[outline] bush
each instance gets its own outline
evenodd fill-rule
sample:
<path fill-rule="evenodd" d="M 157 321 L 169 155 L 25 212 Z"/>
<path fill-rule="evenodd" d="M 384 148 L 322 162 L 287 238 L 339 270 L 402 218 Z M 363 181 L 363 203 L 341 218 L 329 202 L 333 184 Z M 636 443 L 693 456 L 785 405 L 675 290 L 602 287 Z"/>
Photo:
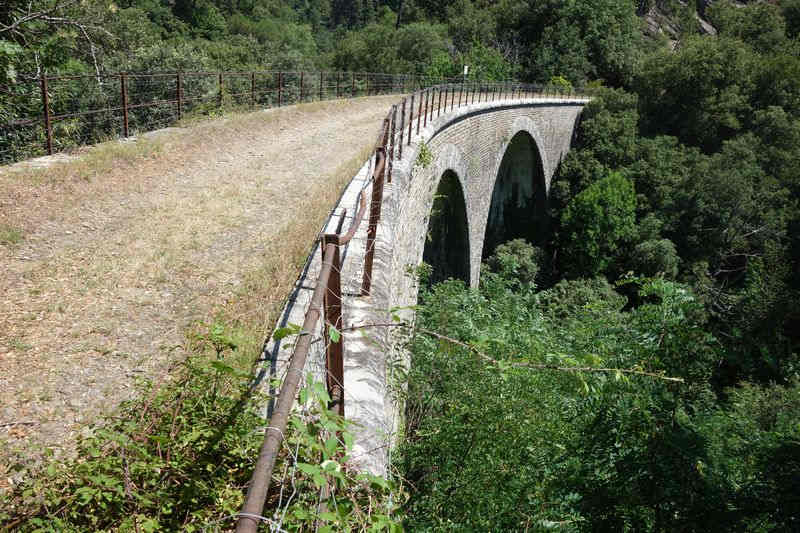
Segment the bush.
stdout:
<path fill-rule="evenodd" d="M 494 254 L 485 261 L 485 270 L 498 275 L 520 285 L 533 285 L 540 270 L 540 266 L 545 258 L 543 250 L 528 243 L 523 239 L 516 239 L 499 245 L 495 250 Z"/>
<path fill-rule="evenodd" d="M 592 184 L 573 199 L 567 206 L 561 217 L 561 236 L 563 252 L 561 261 L 565 271 L 572 277 L 594 276 L 601 273 L 614 273 L 614 266 L 618 263 L 625 248 L 636 235 L 635 216 L 636 200 L 633 184 L 618 173 L 612 173 L 607 177 Z"/>
<path fill-rule="evenodd" d="M 630 261 L 631 268 L 635 273 L 647 276 L 655 276 L 662 273 L 665 277 L 672 279 L 677 276 L 680 258 L 677 254 L 674 244 L 669 239 L 650 239 L 642 242 L 635 246 Z"/>

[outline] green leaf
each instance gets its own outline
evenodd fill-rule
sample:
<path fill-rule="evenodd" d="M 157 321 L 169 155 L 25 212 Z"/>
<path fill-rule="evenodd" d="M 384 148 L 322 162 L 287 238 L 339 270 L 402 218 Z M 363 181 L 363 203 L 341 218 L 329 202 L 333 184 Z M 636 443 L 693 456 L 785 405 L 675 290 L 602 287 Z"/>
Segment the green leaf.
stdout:
<path fill-rule="evenodd" d="M 297 469 L 309 475 L 313 475 L 321 473 L 321 468 L 317 465 L 306 463 L 298 462 L 296 465 Z"/>
<path fill-rule="evenodd" d="M 276 329 L 273 334 L 273 338 L 276 342 L 288 336 L 297 334 L 301 331 L 301 327 L 295 324 L 290 324 L 285 327 L 280 328 Z"/>
<path fill-rule="evenodd" d="M 340 341 L 341 337 L 341 333 L 333 326 L 329 326 L 329 335 L 330 339 L 333 343 L 337 343 Z"/>

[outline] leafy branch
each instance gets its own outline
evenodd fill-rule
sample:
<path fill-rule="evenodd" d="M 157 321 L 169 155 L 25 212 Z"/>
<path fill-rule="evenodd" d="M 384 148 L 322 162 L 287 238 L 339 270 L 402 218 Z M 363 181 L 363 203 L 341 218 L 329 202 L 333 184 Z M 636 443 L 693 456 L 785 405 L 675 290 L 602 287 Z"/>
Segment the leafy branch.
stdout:
<path fill-rule="evenodd" d="M 607 367 L 579 366 L 561 366 L 552 364 L 538 363 L 506 362 L 493 358 L 472 345 L 432 330 L 409 324 L 405 322 L 391 322 L 359 325 L 340 329 L 338 332 L 342 332 L 382 327 L 394 327 L 407 329 L 413 333 L 418 332 L 466 349 L 493 365 L 502 368 L 506 367 L 525 368 L 535 370 L 552 370 L 566 372 L 583 372 L 592 373 L 623 374 L 643 376 L 670 382 L 685 383 L 683 378 L 666 376 L 662 374 L 643 370 Z"/>

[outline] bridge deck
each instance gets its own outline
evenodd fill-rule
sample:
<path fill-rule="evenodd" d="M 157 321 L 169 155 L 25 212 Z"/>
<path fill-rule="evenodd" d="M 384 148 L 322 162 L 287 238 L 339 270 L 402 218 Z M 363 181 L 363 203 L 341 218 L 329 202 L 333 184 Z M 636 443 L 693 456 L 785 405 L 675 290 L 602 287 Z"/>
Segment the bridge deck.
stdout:
<path fill-rule="evenodd" d="M 205 122 L 191 128 L 169 132 L 134 149 L 120 150 L 116 144 L 98 147 L 84 157 L 42 170 L 0 168 L 0 228 L 17 228 L 23 236 L 19 243 L 0 246 L 0 438 L 21 444 L 69 445 L 72 435 L 99 413 L 129 395 L 135 377 L 155 374 L 182 355 L 186 329 L 197 323 L 210 323 L 218 310 L 237 305 L 235 312 L 257 314 L 265 329 L 271 327 L 297 273 L 296 267 L 347 180 L 366 158 L 381 119 L 396 95 L 316 104 L 266 111 Z M 242 290 L 254 274 L 275 269 L 274 286 L 262 290 L 256 303 Z"/>

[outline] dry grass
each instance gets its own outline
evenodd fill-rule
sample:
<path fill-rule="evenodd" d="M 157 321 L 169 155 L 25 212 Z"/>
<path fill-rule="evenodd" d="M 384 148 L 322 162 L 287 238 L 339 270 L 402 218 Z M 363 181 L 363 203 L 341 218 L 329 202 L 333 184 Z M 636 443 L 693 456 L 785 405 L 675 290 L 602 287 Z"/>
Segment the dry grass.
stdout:
<path fill-rule="evenodd" d="M 0 379 L 0 424 L 27 423 L 0 428 L 10 442 L 27 446 L 37 442 L 52 445 L 64 444 L 100 411 L 131 395 L 136 377 L 158 375 L 169 362 L 187 353 L 187 332 L 205 331 L 213 321 L 237 330 L 244 353 L 255 358 L 277 315 L 319 228 L 344 185 L 367 157 L 381 121 L 393 97 L 318 103 L 226 117 L 132 143 L 109 143 L 93 148 L 79 158 L 42 169 L 0 169 L 0 222 L 25 236 L 13 246 L 0 246 L 0 295 L 0 361 L 5 369 Z"/>

